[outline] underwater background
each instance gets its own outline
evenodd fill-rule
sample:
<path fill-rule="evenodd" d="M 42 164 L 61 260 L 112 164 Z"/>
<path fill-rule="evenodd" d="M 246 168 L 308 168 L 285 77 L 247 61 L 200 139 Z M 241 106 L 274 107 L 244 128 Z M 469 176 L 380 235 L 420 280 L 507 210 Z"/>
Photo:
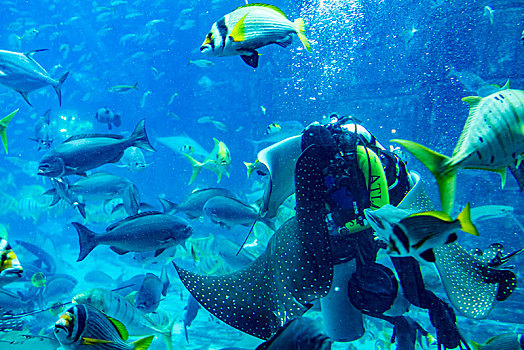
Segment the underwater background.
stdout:
<path fill-rule="evenodd" d="M 15 244 L 17 239 L 39 245 L 55 259 L 58 273 L 73 276 L 76 280 L 69 289 L 52 291 L 38 307 L 46 307 L 57 301 L 65 301 L 87 288 L 115 288 L 111 281 L 85 280 L 87 272 L 102 271 L 116 280 L 147 272 L 159 274 L 163 261 L 145 262 L 111 253 L 106 246 L 98 247 L 86 260 L 77 263 L 78 237 L 70 222 L 79 220 L 97 232 L 125 215 L 121 212 L 113 215 L 104 203 L 89 204 L 87 221 L 66 204 L 49 207 L 52 198 L 42 194 L 52 187 L 47 179 L 37 175 L 38 162 L 43 153 L 31 139 L 35 121 L 49 109 L 55 145 L 70 136 L 82 133 L 115 133 L 129 136 L 138 121 L 145 118 L 148 135 L 157 152 L 143 152 L 148 166 L 136 173 L 110 163 L 98 169 L 131 179 L 140 190 L 141 201 L 161 210 L 156 197 L 165 197 L 177 204 L 195 189 L 217 186 L 215 174 L 204 169 L 190 186 L 191 164 L 156 139 L 183 134 L 211 151 L 214 137 L 226 144 L 231 152 L 230 178 L 224 177 L 219 184 L 252 203 L 261 195 L 262 181 L 254 175 L 248 178 L 243 162 L 254 162 L 257 151 L 272 143 L 253 143 L 266 137 L 268 124 L 298 121 L 304 126 L 315 121 L 325 121 L 332 112 L 350 115 L 359 120 L 386 146 L 393 137 L 414 140 L 444 154 L 451 154 L 468 115 L 469 107 L 461 98 L 481 94 L 509 81 L 511 88 L 524 89 L 524 2 L 517 0 L 454 1 L 370 1 L 350 0 L 272 1 L 291 19 L 303 17 L 313 52 L 309 53 L 296 41 L 287 49 L 272 45 L 260 49 L 260 64 L 257 70 L 245 65 L 239 57 L 209 58 L 200 55 L 199 48 L 214 21 L 245 3 L 241 1 L 62 1 L 1 1 L 0 19 L 0 49 L 21 52 L 48 49 L 33 56 L 56 79 L 69 70 L 70 74 L 63 86 L 61 107 L 51 86 L 29 94 L 33 109 L 15 92 L 0 85 L 0 117 L 20 108 L 7 130 L 9 150 L 0 167 L 0 229 L 6 234 L 22 263 L 33 256 Z M 457 195 L 457 208 L 469 201 L 473 206 L 502 205 L 513 207 L 512 214 L 479 223 L 480 239 L 466 248 L 484 248 L 496 242 L 514 250 L 524 248 L 523 197 L 511 175 L 502 190 L 499 175 L 469 170 L 460 172 Z M 188 294 L 174 270 L 170 268 L 171 290 L 161 304 L 177 322 L 174 338 L 175 348 L 217 349 L 238 344 L 254 347 L 260 342 L 210 317 L 203 309 L 190 328 L 188 344 L 181 324 Z M 524 295 L 521 285 L 523 256 L 517 256 L 514 263 L 519 286 L 507 301 L 496 305 L 487 319 L 474 321 L 459 316 L 458 324 L 467 339 L 482 341 L 501 332 L 524 332 Z M 240 244 L 249 228 L 239 227 L 230 230 L 196 220 L 193 240 L 222 235 Z M 385 348 L 392 329 L 379 323 L 369 327 L 374 336 L 359 348 Z M 122 116 L 122 125 L 111 130 L 94 117 L 100 107 L 106 107 Z M 438 203 L 437 188 L 432 176 L 417 160 L 408 157 L 409 168 L 420 172 L 431 196 Z M 57 317 L 46 313 L 31 316 L 31 332 L 51 328 Z M 179 247 L 176 257 L 189 267 L 195 264 L 189 250 Z M 139 84 L 124 94 L 107 91 L 111 86 Z M 25 280 L 6 287 L 15 291 L 31 288 L 31 283 Z M 204 59 L 214 63 L 206 67 L 189 62 Z M 165 348 L 161 340 L 155 340 L 151 349 Z M 348 344 L 335 344 L 346 350 Z"/>

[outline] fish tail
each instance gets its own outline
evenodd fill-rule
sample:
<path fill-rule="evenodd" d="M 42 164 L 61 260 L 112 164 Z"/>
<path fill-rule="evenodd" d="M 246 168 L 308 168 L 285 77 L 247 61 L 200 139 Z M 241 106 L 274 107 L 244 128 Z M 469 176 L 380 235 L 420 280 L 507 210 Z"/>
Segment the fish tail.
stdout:
<path fill-rule="evenodd" d="M 189 155 L 184 153 L 184 155 L 190 162 L 192 166 L 192 175 L 188 184 L 192 184 L 194 180 L 195 180 L 199 173 L 202 168 L 203 164 L 194 159 L 193 157 Z"/>
<path fill-rule="evenodd" d="M 478 342 L 472 341 L 470 339 L 469 344 L 473 350 L 480 350 L 481 348 L 481 344 L 477 343 Z"/>
<path fill-rule="evenodd" d="M 162 206 L 164 214 L 165 213 L 174 213 L 179 210 L 177 209 L 178 205 L 170 201 L 163 198 L 158 198 Z"/>
<path fill-rule="evenodd" d="M 311 52 L 311 46 L 309 42 L 309 41 L 305 35 L 305 24 L 303 19 L 301 18 L 296 18 L 294 22 L 297 28 L 297 32 L 296 32 L 300 40 L 306 49 L 310 52 Z"/>
<path fill-rule="evenodd" d="M 407 140 L 395 139 L 390 141 L 398 143 L 412 154 L 416 158 L 424 164 L 436 178 L 439 190 L 441 200 L 442 210 L 449 214 L 453 206 L 455 194 L 456 178 L 456 167 L 447 165 L 450 158 L 434 151 L 417 143 Z"/>
<path fill-rule="evenodd" d="M 458 214 L 457 220 L 460 222 L 461 226 L 461 230 L 470 234 L 477 236 L 479 236 L 478 230 L 477 229 L 471 220 L 470 209 L 470 205 L 468 202 L 465 207 L 459 215 Z"/>
<path fill-rule="evenodd" d="M 133 347 L 133 349 L 138 350 L 144 350 L 148 349 L 152 342 L 155 336 L 153 335 L 146 337 L 135 341 L 131 343 L 130 343 Z"/>
<path fill-rule="evenodd" d="M 74 221 L 72 224 L 78 232 L 80 249 L 79 256 L 77 262 L 84 260 L 87 256 L 98 244 L 96 241 L 96 234 L 81 224 Z"/>
<path fill-rule="evenodd" d="M 80 203 L 78 202 L 73 205 L 74 208 L 78 209 L 79 212 L 84 219 L 86 218 L 86 214 L 85 205 L 84 203 Z"/>
<path fill-rule="evenodd" d="M 57 94 L 59 100 L 59 104 L 61 107 L 61 100 L 62 102 L 61 93 L 61 87 L 64 82 L 68 76 L 69 75 L 69 71 L 67 72 L 59 78 L 58 83 L 58 84 L 53 86 Z"/>
<path fill-rule="evenodd" d="M 12 112 L 8 115 L 0 120 L 0 137 L 2 141 L 6 154 L 8 153 L 7 140 L 6 130 L 8 125 L 13 118 L 17 113 L 20 109 L 16 109 L 16 110 Z"/>
<path fill-rule="evenodd" d="M 138 188 L 133 184 L 129 184 L 124 190 L 122 198 L 123 200 L 123 205 L 127 214 L 130 215 L 134 215 L 138 214 L 139 209 L 140 205 L 140 194 Z"/>
<path fill-rule="evenodd" d="M 148 138 L 145 127 L 145 119 L 143 119 L 136 125 L 135 129 L 129 139 L 131 142 L 130 146 L 133 146 L 141 148 L 149 151 L 154 152 L 156 151 L 150 143 L 148 139 Z"/>
<path fill-rule="evenodd" d="M 136 82 L 133 86 L 132 88 L 136 90 L 138 90 L 138 86 L 137 88 L 138 82 Z"/>

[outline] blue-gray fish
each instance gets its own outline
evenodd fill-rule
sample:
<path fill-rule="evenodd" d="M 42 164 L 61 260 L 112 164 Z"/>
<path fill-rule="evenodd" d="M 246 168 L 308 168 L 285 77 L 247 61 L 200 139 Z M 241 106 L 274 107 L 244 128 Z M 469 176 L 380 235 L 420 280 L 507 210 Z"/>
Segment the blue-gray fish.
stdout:
<path fill-rule="evenodd" d="M 524 339 L 523 334 L 513 333 L 505 333 L 489 338 L 484 344 L 480 344 L 470 340 L 471 347 L 475 350 L 520 350 L 524 349 Z"/>
<path fill-rule="evenodd" d="M 327 335 L 325 335 L 318 321 L 305 317 L 300 317 L 289 322 L 280 329 L 272 338 L 258 346 L 255 350 L 277 350 L 281 349 L 298 350 L 304 349 L 311 350 L 330 350 L 331 348 L 332 342 Z"/>
<path fill-rule="evenodd" d="M 76 174 L 81 175 L 88 171 L 107 163 L 115 163 L 119 161 L 128 147 L 134 146 L 151 151 L 155 151 L 149 142 L 145 129 L 145 120 L 141 120 L 137 125 L 132 135 L 128 138 L 124 138 L 120 135 L 100 134 L 78 135 L 72 137 L 56 147 L 48 151 L 42 158 L 39 164 L 38 175 L 53 177 L 59 177 Z"/>
<path fill-rule="evenodd" d="M 17 280 L 21 278 L 23 271 L 23 269 L 17 257 L 8 241 L 3 238 L 0 238 L 0 287 L 2 287 Z"/>
<path fill-rule="evenodd" d="M 180 204 L 176 204 L 164 199 L 160 198 L 159 199 L 165 213 L 172 214 L 179 212 L 183 212 L 191 219 L 200 218 L 203 214 L 203 208 L 206 202 L 213 197 L 218 196 L 233 198 L 237 197 L 229 190 L 222 188 L 207 188 L 205 189 L 195 190 L 184 198 Z"/>
<path fill-rule="evenodd" d="M 112 250 L 119 254 L 125 254 L 131 251 L 135 252 L 156 251 L 156 255 L 161 254 L 165 249 L 176 245 L 183 242 L 192 234 L 193 230 L 189 223 L 182 218 L 157 212 L 145 212 L 124 219 L 109 226 L 104 233 L 98 234 L 77 222 L 72 223 L 78 233 L 79 237 L 80 253 L 77 261 L 82 261 L 97 245 L 109 245 Z"/>
<path fill-rule="evenodd" d="M 147 313 L 155 312 L 158 307 L 162 296 L 166 296 L 169 285 L 169 281 L 165 265 L 162 270 L 160 278 L 151 273 L 147 273 L 136 295 L 135 305 L 137 309 Z"/>
<path fill-rule="evenodd" d="M 35 123 L 33 127 L 34 137 L 30 139 L 38 143 L 38 150 L 45 149 L 49 149 L 53 141 L 53 137 L 50 125 L 50 117 L 51 109 L 48 109 L 44 114 L 44 115 L 39 117 Z"/>
<path fill-rule="evenodd" d="M 40 64 L 36 62 L 32 56 L 36 52 L 45 50 L 37 50 L 26 53 L 22 53 L 0 50 L 0 84 L 19 92 L 26 102 L 31 106 L 28 97 L 28 93 L 49 85 L 53 86 L 57 94 L 60 106 L 61 104 L 61 87 L 70 72 L 66 72 L 63 76 L 58 79 L 53 79 L 45 69 Z"/>
<path fill-rule="evenodd" d="M 470 112 L 459 140 L 451 157 L 445 156 L 414 142 L 406 140 L 391 140 L 402 145 L 428 168 L 436 178 L 439 188 L 443 211 L 450 213 L 454 203 L 456 176 L 459 169 L 481 169 L 501 173 L 503 186 L 504 185 L 507 167 L 513 164 L 524 152 L 524 90 L 506 89 L 483 98 L 478 96 L 462 98 L 470 105 Z"/>
<path fill-rule="evenodd" d="M 305 23 L 300 17 L 292 23 L 281 10 L 275 6 L 263 4 L 249 4 L 238 8 L 215 22 L 212 27 L 200 49 L 201 53 L 210 56 L 231 56 L 240 55 L 246 64 L 254 68 L 258 67 L 258 53 L 255 49 L 271 44 L 277 44 L 283 47 L 289 46 L 293 39 L 292 34 L 296 34 L 306 49 L 310 51 L 310 44 L 305 35 Z"/>
<path fill-rule="evenodd" d="M 149 336 L 138 340 L 132 343 L 125 343 L 129 336 L 125 326 L 119 321 L 109 317 L 105 314 L 92 306 L 83 304 L 78 304 L 69 308 L 59 319 L 55 324 L 54 329 L 54 334 L 64 349 L 72 350 L 77 349 L 87 348 L 95 350 L 112 349 L 117 350 L 119 349 L 124 350 L 128 349 L 143 350 L 148 349 L 153 340 L 154 335 Z"/>
<path fill-rule="evenodd" d="M 79 196 L 72 192 L 70 189 L 71 186 L 67 178 L 61 178 L 57 177 L 55 178 L 51 178 L 51 182 L 53 186 L 53 189 L 46 191 L 43 195 L 52 195 L 53 199 L 49 206 L 53 206 L 61 200 L 65 202 L 75 209 L 78 209 L 79 213 L 86 219 L 85 203 L 83 203 Z"/>
<path fill-rule="evenodd" d="M 98 109 L 95 115 L 95 119 L 99 122 L 108 125 L 108 129 L 111 130 L 113 125 L 116 127 L 120 127 L 122 122 L 121 121 L 121 116 L 118 114 L 114 114 L 109 108 L 105 107 Z"/>
<path fill-rule="evenodd" d="M 311 306 L 312 301 L 326 295 L 329 291 L 333 276 L 332 255 L 325 218 L 326 213 L 322 198 L 325 194 L 322 171 L 318 161 L 324 156 L 318 146 L 311 146 L 302 155 L 297 162 L 295 174 L 297 215 L 282 224 L 272 237 L 267 246 L 266 251 L 247 267 L 233 273 L 219 276 L 199 275 L 183 269 L 174 263 L 182 282 L 199 303 L 211 313 L 224 322 L 244 332 L 263 339 L 268 339 L 282 327 L 287 321 L 302 316 Z"/>
<path fill-rule="evenodd" d="M 204 215 L 210 219 L 213 223 L 218 224 L 222 227 L 230 227 L 238 225 L 250 226 L 257 220 L 259 219 L 274 230 L 274 224 L 264 218 L 260 218 L 257 209 L 235 198 L 219 196 L 216 196 L 209 199 L 205 204 L 203 208 Z"/>
<path fill-rule="evenodd" d="M 187 303 L 184 309 L 184 311 L 185 309 L 183 322 L 186 341 L 189 342 L 188 337 L 188 327 L 190 327 L 192 322 L 193 322 L 196 317 L 198 313 L 198 311 L 201 307 L 197 300 L 191 295 L 189 295 Z"/>

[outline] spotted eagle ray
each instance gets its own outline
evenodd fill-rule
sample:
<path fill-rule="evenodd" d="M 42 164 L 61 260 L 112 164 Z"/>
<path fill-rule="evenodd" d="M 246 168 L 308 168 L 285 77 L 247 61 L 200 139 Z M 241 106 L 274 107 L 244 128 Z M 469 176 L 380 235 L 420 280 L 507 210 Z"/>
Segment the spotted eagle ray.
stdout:
<path fill-rule="evenodd" d="M 278 229 L 269 242 L 265 252 L 250 265 L 236 272 L 220 276 L 208 276 L 195 274 L 174 264 L 184 285 L 201 305 L 222 321 L 244 332 L 263 339 L 268 339 L 289 320 L 299 317 L 308 310 L 312 301 L 326 295 L 330 288 L 333 276 L 332 254 L 325 219 L 325 211 L 323 196 L 325 191 L 322 179 L 322 172 L 318 160 L 322 158 L 321 147 L 311 146 L 302 153 L 297 162 L 295 171 L 296 195 L 296 216 L 288 220 Z"/>

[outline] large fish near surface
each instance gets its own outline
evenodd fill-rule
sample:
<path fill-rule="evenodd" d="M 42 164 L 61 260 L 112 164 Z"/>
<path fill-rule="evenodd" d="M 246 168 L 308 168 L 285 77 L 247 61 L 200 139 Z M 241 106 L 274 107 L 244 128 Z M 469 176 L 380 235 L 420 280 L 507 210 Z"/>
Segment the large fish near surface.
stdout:
<path fill-rule="evenodd" d="M 178 212 L 183 212 L 191 219 L 195 219 L 201 217 L 203 214 L 203 207 L 208 200 L 216 196 L 236 198 L 236 195 L 224 188 L 207 188 L 205 189 L 195 190 L 184 198 L 181 203 L 177 204 L 162 198 L 158 198 L 166 214 L 174 214 Z"/>
<path fill-rule="evenodd" d="M 286 48 L 293 42 L 293 34 L 297 35 L 306 49 L 310 51 L 310 44 L 305 35 L 305 23 L 300 17 L 292 23 L 281 10 L 275 6 L 264 4 L 249 4 L 238 8 L 215 22 L 212 27 L 200 49 L 201 53 L 210 56 L 231 56 L 240 55 L 244 62 L 255 69 L 258 65 L 259 53 L 255 50 L 270 44 L 276 44 Z"/>
<path fill-rule="evenodd" d="M 439 187 L 442 207 L 444 211 L 449 213 L 452 209 L 455 195 L 456 174 L 459 169 L 481 169 L 500 173 L 504 186 L 507 167 L 515 162 L 524 152 L 524 90 L 506 89 L 483 98 L 479 97 L 467 97 L 462 99 L 470 105 L 470 112 L 459 140 L 451 157 L 445 156 L 412 141 L 396 139 L 392 141 L 400 144 L 404 147 L 418 159 L 432 172 L 436 179 Z"/>
<path fill-rule="evenodd" d="M 0 50 L 0 84 L 19 92 L 27 103 L 32 106 L 28 98 L 28 93 L 49 85 L 53 86 L 57 94 L 60 106 L 61 104 L 61 87 L 70 72 L 66 72 L 63 76 L 58 79 L 53 79 L 45 69 L 40 64 L 36 62 L 32 56 L 36 52 L 45 50 L 37 50 L 26 53 L 22 53 Z"/>
<path fill-rule="evenodd" d="M 23 269 L 16 255 L 7 240 L 0 238 L 0 287 L 2 287 L 17 280 L 21 278 L 23 271 Z"/>
<path fill-rule="evenodd" d="M 143 350 L 148 349 L 153 340 L 154 335 L 149 336 L 131 343 L 125 343 L 128 338 L 128 333 L 124 325 L 119 321 L 109 317 L 98 309 L 89 305 L 82 304 L 78 304 L 69 308 L 59 319 L 55 324 L 54 329 L 54 333 L 62 348 L 70 350 L 89 348 L 95 350 L 109 349 L 120 350 Z"/>
<path fill-rule="evenodd" d="M 464 209 L 454 221 L 447 213 L 436 211 L 423 212 L 410 214 L 407 210 L 400 209 L 388 204 L 376 210 L 368 209 L 364 210 L 365 216 L 378 236 L 386 242 L 389 249 L 388 253 L 395 256 L 408 256 L 419 257 L 430 262 L 435 262 L 434 249 L 453 242 L 457 240 L 457 236 L 456 231 L 460 230 L 478 236 L 478 231 L 471 221 L 470 214 L 469 202 Z"/>
<path fill-rule="evenodd" d="M 125 254 L 131 251 L 135 252 L 156 251 L 155 255 L 161 254 L 165 249 L 181 243 L 191 236 L 193 229 L 187 221 L 179 217 L 157 212 L 145 212 L 126 218 L 107 227 L 106 232 L 99 234 L 93 232 L 86 227 L 76 222 L 72 223 L 78 233 L 79 237 L 80 253 L 77 261 L 82 261 L 97 245 L 109 245 L 112 250 L 118 254 Z"/>
<path fill-rule="evenodd" d="M 39 164 L 38 175 L 53 177 L 60 177 L 70 175 L 82 175 L 87 171 L 98 167 L 107 163 L 115 163 L 119 161 L 127 148 L 134 146 L 150 151 L 155 151 L 149 142 L 145 129 L 145 120 L 141 120 L 137 125 L 130 138 L 124 138 L 120 135 L 100 134 L 77 135 L 70 138 L 61 144 L 47 152 L 41 159 Z"/>

